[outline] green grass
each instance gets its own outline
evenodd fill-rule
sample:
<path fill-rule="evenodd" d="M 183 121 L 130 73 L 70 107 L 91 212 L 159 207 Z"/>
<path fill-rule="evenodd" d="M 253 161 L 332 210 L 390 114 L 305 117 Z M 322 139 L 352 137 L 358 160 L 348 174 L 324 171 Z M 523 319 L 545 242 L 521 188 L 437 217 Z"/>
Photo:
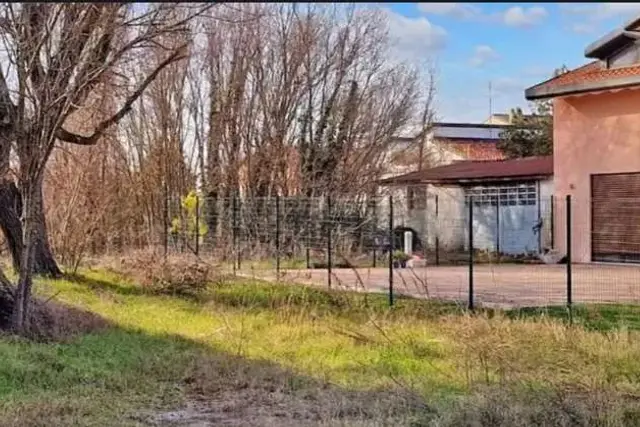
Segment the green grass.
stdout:
<path fill-rule="evenodd" d="M 333 254 L 332 268 L 373 268 L 373 262 L 372 255 L 364 255 L 356 257 L 351 257 L 345 258 L 337 254 Z M 241 265 L 243 269 L 266 270 L 272 270 L 276 268 L 277 261 L 274 257 L 270 259 L 264 259 L 259 261 L 255 260 L 241 260 Z M 307 263 L 306 258 L 295 257 L 291 258 L 282 256 L 280 260 L 280 268 L 283 270 L 302 270 L 307 269 Z M 327 268 L 327 262 L 326 258 L 319 259 L 316 257 L 311 257 L 309 261 L 309 268 Z M 377 254 L 377 266 L 380 267 L 386 265 L 387 255 Z"/>
<path fill-rule="evenodd" d="M 275 285 L 251 281 L 218 283 L 197 299 L 152 295 L 117 274 L 103 271 L 86 271 L 76 280 L 38 281 L 37 292 L 42 295 L 56 295 L 55 300 L 91 310 L 113 324 L 108 330 L 80 336 L 64 343 L 35 343 L 8 337 L 0 339 L 0 419 L 7 425 L 135 425 L 141 409 L 176 407 L 195 395 L 208 395 L 226 390 L 244 394 L 248 388 L 261 395 L 274 388 L 290 393 L 321 393 L 325 383 L 331 384 L 335 393 L 377 393 L 383 390 L 411 390 L 432 406 L 444 408 L 456 405 L 461 397 L 472 397 L 486 389 L 509 390 L 524 396 L 531 392 L 550 393 L 567 390 L 582 396 L 604 393 L 608 396 L 640 393 L 640 342 L 634 328 L 640 327 L 640 310 L 628 307 L 575 308 L 574 322 L 587 327 L 570 327 L 563 319 L 562 309 L 548 309 L 545 317 L 531 310 L 503 314 L 489 310 L 472 317 L 455 305 L 400 298 L 392 309 L 388 309 L 386 296 L 332 292 L 300 286 Z M 626 328 L 615 328 L 621 318 Z M 344 396 L 330 401 L 343 402 Z"/>
<path fill-rule="evenodd" d="M 540 308 L 525 308 L 512 310 L 507 313 L 509 317 L 513 319 L 532 318 L 541 318 L 548 317 L 568 323 L 583 327 L 588 330 L 604 332 L 613 331 L 620 329 L 640 330 L 640 305 L 610 304 L 602 304 L 600 305 L 574 305 L 570 310 L 566 307 L 557 306 Z"/>

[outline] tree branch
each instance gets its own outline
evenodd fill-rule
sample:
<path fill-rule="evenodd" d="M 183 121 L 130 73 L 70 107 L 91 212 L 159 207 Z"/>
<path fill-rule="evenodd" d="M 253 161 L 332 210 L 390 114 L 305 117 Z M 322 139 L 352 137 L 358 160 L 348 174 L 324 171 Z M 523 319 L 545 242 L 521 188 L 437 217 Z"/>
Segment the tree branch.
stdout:
<path fill-rule="evenodd" d="M 62 141 L 79 145 L 86 145 L 84 146 L 94 145 L 109 127 L 119 122 L 131 109 L 133 104 L 142 94 L 146 89 L 156 78 L 161 71 L 168 66 L 173 63 L 188 57 L 184 52 L 187 46 L 185 44 L 172 53 L 169 57 L 162 62 L 158 66 L 127 99 L 121 108 L 114 115 L 98 124 L 92 135 L 88 136 L 83 136 L 72 133 L 61 127 L 56 132 L 56 137 Z"/>

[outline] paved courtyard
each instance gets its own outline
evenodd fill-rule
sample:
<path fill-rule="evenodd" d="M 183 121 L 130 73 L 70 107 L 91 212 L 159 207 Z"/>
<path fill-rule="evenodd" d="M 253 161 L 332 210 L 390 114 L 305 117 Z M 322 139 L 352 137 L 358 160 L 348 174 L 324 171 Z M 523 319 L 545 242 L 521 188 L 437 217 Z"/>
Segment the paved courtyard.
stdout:
<path fill-rule="evenodd" d="M 566 265 L 536 265 L 514 264 L 488 265 L 474 265 L 474 288 L 475 302 L 486 306 L 511 307 L 561 305 L 567 302 Z M 573 285 L 572 290 L 574 303 L 640 303 L 640 266 L 584 264 L 574 264 L 572 268 Z M 394 270 L 394 292 L 415 297 L 462 301 L 468 300 L 469 271 L 467 266 L 432 266 L 424 268 Z M 385 267 L 364 269 L 332 269 L 332 288 L 372 292 L 389 292 L 389 271 Z M 290 270 L 281 272 L 281 280 L 325 287 L 329 284 L 327 270 L 314 269 L 310 270 Z M 275 271 L 254 271 L 250 274 L 269 280 L 275 280 Z"/>

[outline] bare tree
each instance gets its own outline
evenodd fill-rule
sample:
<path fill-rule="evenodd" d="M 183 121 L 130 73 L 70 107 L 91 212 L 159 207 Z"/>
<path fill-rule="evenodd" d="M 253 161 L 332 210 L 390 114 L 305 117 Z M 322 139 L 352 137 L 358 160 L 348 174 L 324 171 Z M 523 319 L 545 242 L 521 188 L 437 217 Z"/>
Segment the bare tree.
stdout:
<path fill-rule="evenodd" d="M 143 83 L 168 54 L 187 44 L 189 59 L 165 65 L 170 71 L 157 76 L 114 129 L 108 154 L 101 149 L 105 144 L 89 147 L 60 142 L 65 148 L 55 153 L 46 182 L 49 204 L 48 223 L 52 230 L 54 248 L 66 260 L 85 249 L 100 255 L 108 248 L 158 243 L 161 232 L 166 237 L 168 223 L 177 214 L 179 197 L 199 183 L 206 197 L 203 206 L 208 227 L 207 243 L 222 247 L 230 230 L 232 198 L 240 194 L 242 204 L 255 210 L 252 214 L 263 220 L 272 211 L 274 195 L 319 197 L 336 192 L 363 200 L 353 211 L 361 216 L 366 199 L 377 192 L 376 182 L 388 165 L 398 133 L 411 125 L 427 128 L 432 120 L 432 87 L 421 83 L 416 67 L 389 61 L 391 46 L 384 14 L 351 5 L 295 4 L 238 4 L 218 6 L 207 19 L 197 17 L 181 32 L 166 31 L 144 44 L 109 72 L 92 93 L 103 87 L 114 98 L 96 120 L 110 118 L 133 91 Z M 80 136 L 91 135 L 96 124 L 79 114 L 94 110 L 90 95 L 63 125 L 66 130 Z M 180 20 L 188 10 L 163 8 L 154 23 Z M 262 235 L 259 222 L 240 218 L 246 231 Z M 87 130 L 70 129 L 73 116 L 79 116 L 88 126 Z M 141 31 L 137 25 L 114 45 L 125 44 Z M 288 204 L 286 210 L 304 219 L 303 204 L 298 208 Z M 335 201 L 334 209 L 348 211 L 348 207 Z M 89 203 L 98 193 L 102 196 L 99 204 Z M 101 175 L 102 164 L 110 171 Z M 59 195 L 65 202 L 54 202 Z"/>
<path fill-rule="evenodd" d="M 1 12 L 4 48 L 10 66 L 4 70 L 0 79 L 0 102 L 4 113 L 2 120 L 6 129 L 1 145 L 15 147 L 19 160 L 18 185 L 22 199 L 20 256 L 16 263 L 19 267 L 19 280 L 15 291 L 11 322 L 13 329 L 19 332 L 24 330 L 31 290 L 33 265 L 45 264 L 44 273 L 60 274 L 48 247 L 42 192 L 45 167 L 57 140 L 79 145 L 95 145 L 106 131 L 121 120 L 163 69 L 185 57 L 187 46 L 170 49 L 137 87 L 128 87 L 125 76 L 119 76 L 119 68 L 136 58 L 141 49 L 162 46 L 160 39 L 168 34 L 181 34 L 188 30 L 187 22 L 208 10 L 211 6 L 108 4 L 3 4 Z M 113 114 L 97 119 L 86 133 L 75 132 L 67 123 L 74 113 L 81 113 L 94 95 L 109 86 L 121 89 L 121 103 Z M 178 16 L 167 11 L 182 7 L 187 12 Z M 4 148 L 0 151 L 5 154 L 9 149 Z"/>
<path fill-rule="evenodd" d="M 434 67 L 429 67 L 427 75 L 426 88 L 422 110 L 420 125 L 420 132 L 418 136 L 419 141 L 418 166 L 417 170 L 422 170 L 425 165 L 425 150 L 429 133 L 431 130 L 435 120 L 435 110 L 434 105 L 436 92 L 435 77 L 435 71 Z"/>

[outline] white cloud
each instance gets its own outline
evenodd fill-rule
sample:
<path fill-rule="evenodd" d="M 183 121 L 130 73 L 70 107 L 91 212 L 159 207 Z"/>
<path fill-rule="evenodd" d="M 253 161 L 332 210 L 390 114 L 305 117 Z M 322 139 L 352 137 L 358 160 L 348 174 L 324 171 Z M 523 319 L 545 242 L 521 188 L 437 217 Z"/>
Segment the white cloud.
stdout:
<path fill-rule="evenodd" d="M 620 26 L 624 23 L 640 14 L 640 3 L 593 3 L 591 4 L 560 4 L 559 9 L 570 21 L 566 27 L 569 31 L 578 34 L 588 34 L 599 33 L 603 34 L 613 28 L 604 28 L 609 26 L 608 20 L 618 21 L 616 27 Z"/>
<path fill-rule="evenodd" d="M 640 3 L 604 3 L 582 4 L 573 4 L 560 4 L 560 10 L 566 14 L 573 15 L 585 16 L 593 20 L 603 20 L 611 18 L 631 18 L 639 13 L 640 13 Z"/>
<path fill-rule="evenodd" d="M 491 78 L 491 89 L 489 93 L 489 79 L 476 75 L 470 75 L 469 79 L 450 89 L 446 96 L 439 96 L 437 106 L 438 120 L 443 121 L 477 123 L 481 123 L 489 117 L 490 105 L 492 113 L 508 113 L 512 108 L 521 107 L 525 112 L 529 112 L 529 104 L 524 96 L 524 90 L 529 87 L 540 82 L 539 78 L 535 77 L 511 76 L 495 76 Z"/>
<path fill-rule="evenodd" d="M 522 68 L 522 75 L 527 77 L 538 78 L 550 78 L 553 71 L 553 69 L 546 66 L 536 65 L 533 65 Z"/>
<path fill-rule="evenodd" d="M 545 7 L 537 6 L 526 8 L 519 6 L 514 6 L 502 11 L 490 14 L 485 14 L 479 6 L 463 3 L 421 3 L 418 7 L 419 10 L 427 14 L 442 15 L 461 20 L 470 20 L 479 22 L 494 23 L 500 23 L 507 26 L 522 28 L 528 28 L 540 24 L 549 15 Z"/>
<path fill-rule="evenodd" d="M 528 8 L 523 8 L 519 6 L 514 6 L 506 10 L 502 15 L 502 20 L 505 25 L 513 27 L 524 28 L 531 27 L 539 24 L 549 15 L 544 7 L 536 6 Z"/>
<path fill-rule="evenodd" d="M 639 13 L 640 13 L 640 3 L 602 3 L 598 5 L 600 10 L 606 15 L 613 17 L 628 17 L 630 18 Z"/>
<path fill-rule="evenodd" d="M 417 8 L 424 13 L 448 16 L 458 19 L 471 19 L 479 16 L 483 13 L 480 8 L 471 4 L 461 3 L 420 3 Z"/>
<path fill-rule="evenodd" d="M 612 28 L 603 28 L 605 21 L 612 19 L 619 22 L 616 26 L 620 26 L 624 23 L 640 14 L 640 3 L 594 3 L 590 4 L 562 4 L 558 7 L 564 15 L 568 17 L 571 21 L 567 27 L 569 31 L 579 34 L 603 33 Z"/>
<path fill-rule="evenodd" d="M 474 52 L 469 62 L 473 67 L 482 67 L 488 64 L 488 63 L 498 61 L 500 58 L 500 56 L 494 49 L 487 45 L 479 45 L 475 47 Z"/>
<path fill-rule="evenodd" d="M 446 46 L 448 37 L 447 31 L 443 28 L 433 24 L 425 17 L 410 18 L 396 13 L 387 9 L 390 37 L 397 53 L 403 56 L 416 59 L 421 59 L 441 50 Z"/>
<path fill-rule="evenodd" d="M 575 33 L 578 34 L 589 34 L 594 33 L 597 28 L 592 24 L 591 24 L 584 22 L 576 22 L 578 23 L 574 23 L 569 26 L 570 31 Z"/>
<path fill-rule="evenodd" d="M 507 95 L 517 93 L 524 97 L 524 89 L 526 88 L 526 84 L 521 80 L 516 78 L 510 77 L 500 77 L 492 80 L 492 96 L 498 96 Z"/>

